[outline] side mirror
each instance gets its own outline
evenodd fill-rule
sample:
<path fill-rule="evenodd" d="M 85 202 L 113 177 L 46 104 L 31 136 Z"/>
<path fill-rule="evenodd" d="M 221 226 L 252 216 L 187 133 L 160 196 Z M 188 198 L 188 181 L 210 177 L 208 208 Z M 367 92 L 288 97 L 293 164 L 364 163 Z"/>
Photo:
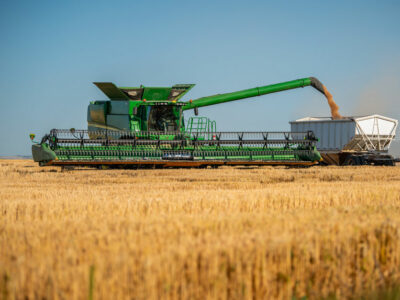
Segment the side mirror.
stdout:
<path fill-rule="evenodd" d="M 194 109 L 194 113 L 197 117 L 199 113 L 198 111 L 198 107 L 195 107 Z"/>

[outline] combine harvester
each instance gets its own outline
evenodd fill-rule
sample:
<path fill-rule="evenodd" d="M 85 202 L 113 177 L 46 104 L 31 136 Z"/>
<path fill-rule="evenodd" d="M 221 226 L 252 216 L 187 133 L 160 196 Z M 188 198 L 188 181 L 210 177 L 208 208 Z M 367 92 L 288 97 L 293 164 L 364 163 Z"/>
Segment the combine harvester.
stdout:
<path fill-rule="evenodd" d="M 312 131 L 294 132 L 216 132 L 216 123 L 205 117 L 190 117 L 185 126 L 183 112 L 192 109 L 198 116 L 198 108 L 287 90 L 311 86 L 325 95 L 324 86 L 315 78 L 311 77 L 224 94 L 219 94 L 185 102 L 179 101 L 195 84 L 180 84 L 169 87 L 118 87 L 108 82 L 93 83 L 111 100 L 107 101 L 94 101 L 90 103 L 87 114 L 88 130 L 70 130 L 53 129 L 38 142 L 34 142 L 32 149 L 33 160 L 43 166 L 53 165 L 60 166 L 85 166 L 152 167 L 217 167 L 221 165 L 270 165 L 309 166 L 319 163 L 321 157 L 315 146 L 317 141 Z M 32 141 L 35 135 L 31 135 Z"/>

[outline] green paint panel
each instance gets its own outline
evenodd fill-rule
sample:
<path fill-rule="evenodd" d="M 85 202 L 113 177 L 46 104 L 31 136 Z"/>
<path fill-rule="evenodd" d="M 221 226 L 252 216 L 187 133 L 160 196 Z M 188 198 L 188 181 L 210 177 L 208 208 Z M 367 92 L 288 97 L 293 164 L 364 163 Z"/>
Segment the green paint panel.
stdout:
<path fill-rule="evenodd" d="M 153 87 L 145 87 L 144 90 L 143 94 L 142 99 L 151 100 L 167 100 L 171 92 L 171 88 Z"/>
<path fill-rule="evenodd" d="M 48 144 L 44 143 L 42 144 L 36 144 L 32 145 L 32 156 L 34 161 L 36 162 L 49 161 L 53 160 L 57 158 L 55 152 L 50 149 Z"/>

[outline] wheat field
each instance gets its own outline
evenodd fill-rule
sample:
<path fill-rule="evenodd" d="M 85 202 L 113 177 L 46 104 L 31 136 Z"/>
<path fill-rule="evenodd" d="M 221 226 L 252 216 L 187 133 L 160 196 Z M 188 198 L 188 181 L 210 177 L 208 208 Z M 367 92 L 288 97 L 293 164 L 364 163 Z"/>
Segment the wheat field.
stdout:
<path fill-rule="evenodd" d="M 0 296 L 4 299 L 298 299 L 302 297 L 309 299 L 341 299 L 356 298 L 366 292 L 390 288 L 400 284 L 400 167 L 329 167 L 295 168 L 273 167 L 245 168 L 140 170 L 95 170 L 91 169 L 63 170 L 53 167 L 40 168 L 28 160 L 0 160 Z"/>

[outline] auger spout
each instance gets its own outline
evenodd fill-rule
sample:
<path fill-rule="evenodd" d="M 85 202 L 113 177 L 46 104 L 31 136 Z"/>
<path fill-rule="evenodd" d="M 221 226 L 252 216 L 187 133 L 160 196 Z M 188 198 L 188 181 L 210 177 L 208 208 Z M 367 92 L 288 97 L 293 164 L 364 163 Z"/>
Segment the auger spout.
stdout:
<path fill-rule="evenodd" d="M 313 87 L 326 96 L 327 96 L 327 91 L 323 84 L 315 77 L 309 77 L 305 78 L 269 85 L 243 90 L 235 92 L 214 95 L 200 98 L 186 102 L 182 109 L 185 110 L 212 105 L 248 98 L 254 97 L 277 92 L 309 86 Z"/>

